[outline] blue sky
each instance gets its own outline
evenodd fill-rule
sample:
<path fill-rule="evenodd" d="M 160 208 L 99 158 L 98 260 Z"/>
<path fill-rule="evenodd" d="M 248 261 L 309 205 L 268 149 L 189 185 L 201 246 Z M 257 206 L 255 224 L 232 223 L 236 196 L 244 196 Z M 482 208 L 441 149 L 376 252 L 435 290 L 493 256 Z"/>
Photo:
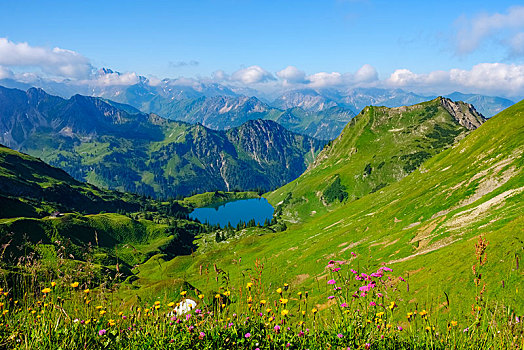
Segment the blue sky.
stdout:
<path fill-rule="evenodd" d="M 14 45 L 25 43 L 32 48 L 69 50 L 82 57 L 94 68 L 108 67 L 114 70 L 161 78 L 192 77 L 209 77 L 219 69 L 229 76 L 240 70 L 256 65 L 278 80 L 277 72 L 291 65 L 308 76 L 321 72 L 355 73 L 364 65 L 373 66 L 380 80 L 386 80 L 400 68 L 416 75 L 408 77 L 410 84 L 421 85 L 421 81 L 432 82 L 426 75 L 436 71 L 462 70 L 470 73 L 476 65 L 486 63 L 513 67 L 512 73 L 518 80 L 524 60 L 524 15 L 521 21 L 517 12 L 519 3 L 515 1 L 376 1 L 369 0 L 277 1 L 219 0 L 189 1 L 7 1 L 2 2 L 0 16 L 0 37 L 13 45 L 0 52 L 6 58 Z M 0 68 L 14 72 L 38 70 L 38 63 L 18 64 L 0 56 Z M 520 85 L 503 94 L 524 95 L 524 87 Z M 265 82 L 250 79 L 243 82 Z"/>

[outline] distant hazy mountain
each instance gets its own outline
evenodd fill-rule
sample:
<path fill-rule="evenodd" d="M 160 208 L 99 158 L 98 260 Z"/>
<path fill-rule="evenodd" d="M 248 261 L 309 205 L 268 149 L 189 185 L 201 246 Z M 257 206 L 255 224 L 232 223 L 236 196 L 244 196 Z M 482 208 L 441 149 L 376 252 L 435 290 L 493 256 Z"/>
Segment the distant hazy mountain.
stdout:
<path fill-rule="evenodd" d="M 499 97 L 487 96 L 475 94 L 463 94 L 459 92 L 454 92 L 454 93 L 444 96 L 453 100 L 457 100 L 465 102 L 474 105 L 476 109 L 486 117 L 491 117 L 495 115 L 514 104 L 511 100 Z"/>
<path fill-rule="evenodd" d="M 201 125 L 170 121 L 152 114 L 144 114 L 129 106 L 124 108 L 117 103 L 109 103 L 99 98 L 76 95 L 67 100 L 49 95 L 42 90 L 33 88 L 25 91 L 0 87 L 0 143 L 40 158 L 52 165 L 62 168 L 77 179 L 84 180 L 99 186 L 160 197 L 164 197 L 215 190 L 250 189 L 272 189 L 288 182 L 299 176 L 313 160 L 324 143 L 308 137 L 292 133 L 273 121 L 261 120 L 250 121 L 227 131 L 215 131 Z"/>
<path fill-rule="evenodd" d="M 329 108 L 339 106 L 336 102 L 320 94 L 316 91 L 311 89 L 307 89 L 301 90 L 288 91 L 276 99 L 272 104 L 274 106 L 281 109 L 289 109 L 298 107 L 306 111 L 313 112 L 319 112 Z"/>
<path fill-rule="evenodd" d="M 41 87 L 49 93 L 68 98 L 76 94 L 98 97 L 132 106 L 145 113 L 154 113 L 169 119 L 197 123 L 216 130 L 225 130 L 240 125 L 248 120 L 263 119 L 275 120 L 291 131 L 320 139 L 331 140 L 337 137 L 346 123 L 366 106 L 377 106 L 396 107 L 415 104 L 433 99 L 437 96 L 426 96 L 399 89 L 365 88 L 352 88 L 304 89 L 285 91 L 278 95 L 278 91 L 267 92 L 263 93 L 249 88 L 229 86 L 210 81 L 206 82 L 187 79 L 166 79 L 159 81 L 151 80 L 142 76 L 134 76 L 131 85 L 127 82 L 119 84 L 110 81 L 126 78 L 123 74 L 105 68 L 98 71 L 97 78 L 85 84 L 79 84 L 71 81 L 55 82 L 41 79 L 33 82 L 34 86 Z M 488 118 L 514 103 L 505 98 L 473 94 L 464 94 L 456 92 L 445 97 L 473 104 L 479 113 Z M 27 90 L 33 85 L 7 79 L 0 80 L 0 85 Z"/>

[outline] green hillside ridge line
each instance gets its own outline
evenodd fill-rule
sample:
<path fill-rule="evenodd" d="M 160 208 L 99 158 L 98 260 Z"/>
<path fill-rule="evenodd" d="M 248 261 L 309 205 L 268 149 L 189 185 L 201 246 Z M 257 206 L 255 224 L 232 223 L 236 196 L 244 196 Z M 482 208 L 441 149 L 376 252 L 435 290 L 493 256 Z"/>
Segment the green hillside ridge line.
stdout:
<path fill-rule="evenodd" d="M 95 186 L 79 182 L 62 170 L 51 166 L 41 160 L 0 145 L 0 195 L 3 199 L 0 203 L 0 218 L 22 216 L 37 217 L 50 214 L 54 211 L 76 211 L 90 213 L 97 213 L 101 211 L 136 211 L 148 201 L 139 196 L 101 189 Z"/>
<path fill-rule="evenodd" d="M 415 171 L 401 179 L 359 199 L 344 203 L 330 212 L 315 216 L 302 223 L 293 224 L 283 233 L 249 234 L 196 255 L 165 260 L 158 256 L 163 272 L 173 276 L 182 276 L 199 289 L 207 285 L 198 272 L 201 266 L 205 268 L 214 264 L 227 272 L 230 279 L 240 285 L 256 258 L 264 263 L 264 283 L 269 287 L 287 282 L 295 289 L 315 291 L 324 284 L 327 274 L 324 268 L 326 260 L 335 259 L 373 266 L 387 264 L 408 281 L 410 288 L 409 302 L 437 304 L 445 299 L 446 292 L 454 308 L 469 312 L 469 303 L 463 304 L 464 299 L 472 300 L 472 283 L 471 266 L 475 260 L 471 249 L 479 234 L 489 240 L 488 261 L 483 277 L 488 286 L 487 294 L 515 307 L 518 314 L 524 312 L 524 304 L 514 291 L 523 288 L 521 272 L 516 270 L 517 260 L 522 258 L 524 224 L 523 205 L 524 178 L 522 173 L 524 145 L 524 100 L 502 112 L 450 147 L 427 160 Z M 145 263 L 139 275 L 144 294 L 160 278 L 152 263 Z M 335 154 L 342 143 L 338 141 L 331 150 Z M 352 257 L 351 252 L 356 252 L 359 260 Z"/>
<path fill-rule="evenodd" d="M 416 169 L 426 160 L 454 144 L 469 132 L 482 124 L 485 120 L 471 105 L 439 97 L 433 100 L 411 106 L 391 108 L 383 107 L 367 107 L 349 123 L 338 138 L 322 151 L 302 176 L 290 183 L 267 195 L 269 201 L 275 206 L 281 205 L 284 219 L 291 222 L 297 222 L 333 209 L 340 205 L 340 200 L 326 200 L 326 193 L 332 186 L 334 179 L 340 179 L 339 195 L 333 194 L 335 198 L 352 201 L 379 190 L 387 185 L 400 180 Z"/>

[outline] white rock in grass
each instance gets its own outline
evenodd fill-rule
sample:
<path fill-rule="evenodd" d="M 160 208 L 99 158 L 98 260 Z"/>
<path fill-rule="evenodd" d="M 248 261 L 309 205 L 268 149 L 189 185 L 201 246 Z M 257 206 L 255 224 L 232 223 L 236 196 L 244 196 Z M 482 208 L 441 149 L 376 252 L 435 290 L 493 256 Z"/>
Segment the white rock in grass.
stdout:
<path fill-rule="evenodd" d="M 197 304 L 194 300 L 185 298 L 185 300 L 181 301 L 179 305 L 175 308 L 173 314 L 175 314 L 178 316 L 189 312 L 195 308 Z"/>

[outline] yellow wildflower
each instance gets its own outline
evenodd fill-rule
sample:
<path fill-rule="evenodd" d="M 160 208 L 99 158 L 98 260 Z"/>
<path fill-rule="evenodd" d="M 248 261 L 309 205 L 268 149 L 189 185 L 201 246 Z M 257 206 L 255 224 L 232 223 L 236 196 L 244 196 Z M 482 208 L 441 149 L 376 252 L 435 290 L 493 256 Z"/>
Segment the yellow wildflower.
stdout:
<path fill-rule="evenodd" d="M 217 299 L 221 297 L 221 295 L 220 294 L 216 294 L 215 297 Z"/>
<path fill-rule="evenodd" d="M 280 303 L 284 305 L 287 304 L 288 300 L 288 299 L 281 298 L 280 301 Z"/>
<path fill-rule="evenodd" d="M 51 287 L 55 287 L 56 286 L 56 282 L 52 281 L 51 283 Z"/>
<path fill-rule="evenodd" d="M 198 295 L 199 300 L 200 299 L 203 299 L 205 297 L 203 296 L 205 295 L 202 294 Z"/>
<path fill-rule="evenodd" d="M 98 310 L 104 308 L 101 306 L 96 306 L 97 311 Z"/>
<path fill-rule="evenodd" d="M 90 291 L 90 289 L 85 289 L 83 292 L 86 294 L 88 294 Z"/>
<path fill-rule="evenodd" d="M 260 304 L 263 305 L 267 304 L 266 303 L 266 300 L 260 300 Z"/>
<path fill-rule="evenodd" d="M 155 300 L 154 305 L 160 305 L 160 301 L 156 301 Z"/>
<path fill-rule="evenodd" d="M 102 310 L 98 313 L 102 316 L 107 312 L 104 310 Z"/>
<path fill-rule="evenodd" d="M 271 308 L 267 308 L 266 311 L 268 314 L 273 310 Z"/>
<path fill-rule="evenodd" d="M 279 294 L 282 294 L 282 290 L 283 289 L 279 288 L 275 291 Z"/>
<path fill-rule="evenodd" d="M 231 292 L 230 291 L 226 291 L 222 294 L 228 297 L 230 296 Z"/>
<path fill-rule="evenodd" d="M 389 309 L 392 309 L 396 307 L 396 305 L 395 301 L 392 301 L 389 306 Z"/>
<path fill-rule="evenodd" d="M 253 285 L 254 284 L 250 282 L 249 283 L 248 282 L 246 286 L 248 289 L 252 289 L 251 288 Z"/>
<path fill-rule="evenodd" d="M 285 309 L 281 311 L 282 316 L 287 316 L 289 312 L 287 309 Z"/>
<path fill-rule="evenodd" d="M 451 326 L 455 327 L 456 325 L 457 327 L 458 322 L 456 321 L 451 321 Z"/>
<path fill-rule="evenodd" d="M 182 296 L 185 296 L 187 293 L 187 291 L 183 291 L 179 294 Z"/>
<path fill-rule="evenodd" d="M 73 288 L 77 288 L 79 286 L 79 282 L 74 282 L 69 285 Z"/>
<path fill-rule="evenodd" d="M 172 307 L 176 304 L 174 302 L 170 302 L 168 305 L 168 307 Z"/>
<path fill-rule="evenodd" d="M 43 290 L 42 288 L 42 293 L 46 294 L 51 292 L 51 289 L 49 288 L 44 288 Z"/>
<path fill-rule="evenodd" d="M 316 308 L 314 308 L 311 310 L 313 314 L 316 314 L 318 311 L 318 309 Z"/>

